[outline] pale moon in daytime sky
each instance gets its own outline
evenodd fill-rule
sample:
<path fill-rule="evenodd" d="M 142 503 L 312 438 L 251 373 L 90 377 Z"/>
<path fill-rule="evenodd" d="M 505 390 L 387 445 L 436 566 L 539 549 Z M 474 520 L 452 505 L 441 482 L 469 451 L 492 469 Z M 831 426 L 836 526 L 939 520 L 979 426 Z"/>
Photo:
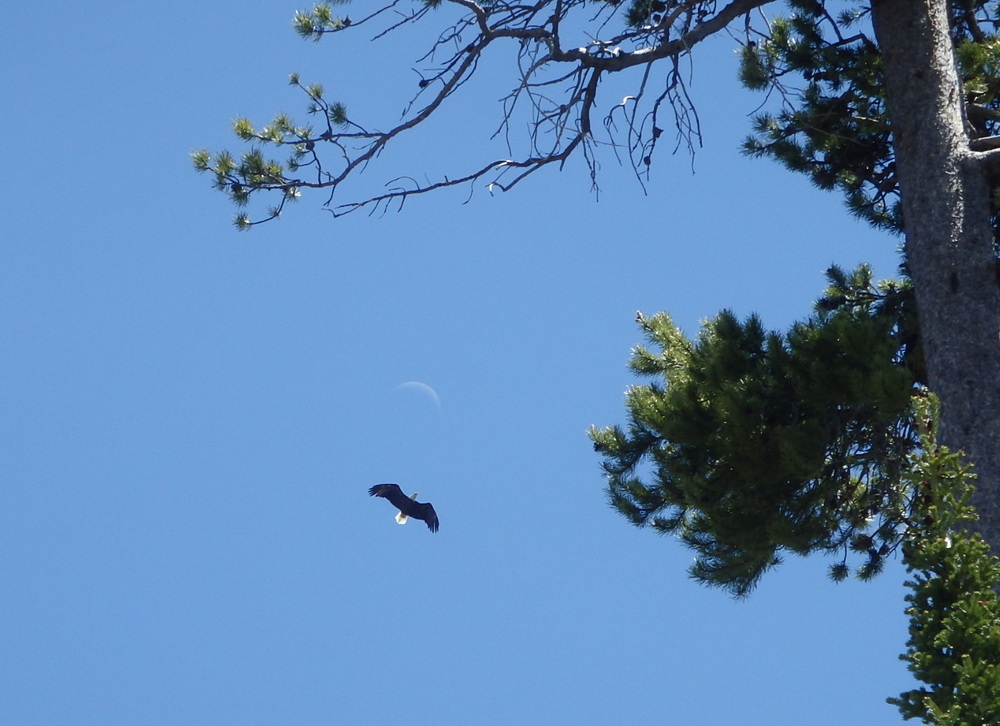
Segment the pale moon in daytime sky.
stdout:
<path fill-rule="evenodd" d="M 425 383 L 418 381 L 409 381 L 403 383 L 396 387 L 396 390 L 412 390 L 427 396 L 437 409 L 441 407 L 440 399 L 436 391 L 430 386 Z"/>

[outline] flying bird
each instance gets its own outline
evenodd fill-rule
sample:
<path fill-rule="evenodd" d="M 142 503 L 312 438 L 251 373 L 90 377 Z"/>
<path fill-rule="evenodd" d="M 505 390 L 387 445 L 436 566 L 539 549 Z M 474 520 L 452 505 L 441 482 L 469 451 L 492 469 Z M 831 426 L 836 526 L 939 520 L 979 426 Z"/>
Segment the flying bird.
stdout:
<path fill-rule="evenodd" d="M 405 524 L 410 517 L 424 521 L 431 532 L 436 532 L 439 527 L 438 517 L 432 505 L 415 501 L 419 493 L 414 493 L 411 497 L 407 497 L 402 491 L 398 485 L 391 483 L 386 483 L 373 486 L 369 490 L 369 495 L 381 497 L 386 499 L 400 511 L 395 518 L 399 524 Z"/>

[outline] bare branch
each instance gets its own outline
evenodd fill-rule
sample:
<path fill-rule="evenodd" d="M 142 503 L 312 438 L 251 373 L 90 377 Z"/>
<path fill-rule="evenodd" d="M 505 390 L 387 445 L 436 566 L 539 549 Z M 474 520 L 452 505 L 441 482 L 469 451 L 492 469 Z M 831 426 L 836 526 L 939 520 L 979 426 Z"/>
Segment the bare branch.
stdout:
<path fill-rule="evenodd" d="M 696 45 L 707 38 L 722 30 L 737 18 L 747 15 L 755 9 L 771 3 L 775 0 L 734 0 L 711 18 L 699 22 L 693 29 L 676 39 L 645 47 L 632 52 L 606 57 L 589 54 L 585 48 L 574 49 L 553 54 L 553 60 L 561 62 L 577 62 L 585 66 L 596 67 L 606 72 L 614 72 L 687 53 Z M 620 36 L 623 41 L 632 38 L 634 34 Z"/>
<path fill-rule="evenodd" d="M 623 118 L 627 126 L 625 146 L 637 176 L 648 175 L 652 154 L 662 131 L 657 120 L 664 102 L 673 107 L 678 147 L 685 142 L 691 152 L 700 141 L 700 123 L 681 75 L 678 59 L 703 40 L 773 0 L 732 0 L 718 9 L 718 0 L 664 0 L 662 10 L 606 39 L 594 36 L 584 46 L 568 45 L 562 36 L 569 13 L 593 6 L 589 0 L 542 0 L 524 5 L 505 1 L 447 0 L 464 11 L 463 17 L 442 32 L 422 59 L 427 64 L 451 46 L 437 66 L 419 70 L 419 89 L 405 110 L 401 121 L 386 131 L 368 130 L 348 118 L 343 106 L 324 100 L 321 87 L 297 84 L 310 98 L 310 113 L 323 115 L 322 132 L 318 134 L 308 127 L 296 127 L 283 116 L 258 132 L 245 123 L 236 131 L 246 142 L 292 149 L 292 158 L 285 164 L 264 159 L 258 147 L 244 154 L 238 164 L 226 152 L 195 167 L 216 174 L 216 188 L 227 192 L 241 206 L 260 193 L 280 192 L 284 199 L 269 211 L 268 219 L 279 215 L 285 200 L 304 188 L 328 188 L 330 209 L 337 188 L 377 158 L 396 137 L 428 120 L 474 73 L 488 46 L 507 39 L 518 43 L 519 82 L 501 101 L 501 121 L 494 136 L 503 132 L 513 158 L 494 161 L 463 175 L 432 183 L 392 184 L 389 191 L 365 200 L 332 206 L 334 217 L 362 208 L 383 209 L 387 203 L 444 188 L 488 179 L 489 189 L 507 190 L 542 167 L 562 163 L 581 148 L 595 188 L 598 164 L 591 115 L 597 106 L 600 81 L 605 75 L 639 67 L 643 71 L 633 106 Z M 374 37 L 378 38 L 398 27 L 424 19 L 435 3 L 423 0 L 415 10 L 399 11 L 402 0 L 394 0 L 356 23 L 334 16 L 328 6 L 318 6 L 310 13 L 296 13 L 297 32 L 313 39 L 366 24 L 390 11 L 398 17 Z M 528 114 L 530 153 L 518 159 L 512 151 L 511 122 L 517 112 Z M 672 59 L 665 87 L 642 109 L 653 62 Z M 612 149 L 618 154 L 611 109 L 605 121 Z M 337 152 L 328 160 L 319 151 L 326 143 Z M 311 169 L 312 178 L 294 176 L 295 171 Z M 610 23 L 610 17 L 600 25 L 601 33 Z"/>

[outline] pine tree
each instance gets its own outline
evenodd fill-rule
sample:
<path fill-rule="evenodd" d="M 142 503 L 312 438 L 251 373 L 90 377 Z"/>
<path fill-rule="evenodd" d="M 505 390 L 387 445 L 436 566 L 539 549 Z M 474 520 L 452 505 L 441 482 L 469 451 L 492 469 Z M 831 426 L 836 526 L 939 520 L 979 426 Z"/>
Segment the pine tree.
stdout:
<path fill-rule="evenodd" d="M 959 455 L 936 443 L 935 433 L 939 415 L 934 397 L 915 397 L 915 418 L 920 446 L 913 454 L 904 478 L 914 500 L 911 517 L 915 520 L 908 530 L 902 546 L 903 560 L 909 573 L 907 602 L 910 619 L 908 650 L 902 657 L 923 686 L 887 700 L 898 707 L 905 719 L 922 718 L 924 723 L 945 726 L 1000 723 L 1000 598 L 996 592 L 1000 577 L 1000 560 L 990 554 L 988 545 L 968 527 L 977 515 L 969 502 L 973 491 L 971 467 L 963 464 Z"/>
<path fill-rule="evenodd" d="M 909 499 L 899 482 L 916 443 L 909 407 L 912 390 L 924 377 L 910 286 L 889 282 L 873 285 L 870 268 L 862 266 L 850 274 L 833 267 L 829 272 L 830 286 L 811 317 L 782 333 L 766 331 L 755 316 L 742 323 L 727 311 L 706 323 L 697 340 L 687 339 L 665 313 L 637 319 L 653 349 L 639 346 L 632 353 L 631 370 L 654 381 L 630 387 L 627 395 L 628 427 L 591 428 L 595 448 L 602 456 L 610 503 L 632 523 L 675 535 L 698 553 L 690 575 L 744 597 L 785 551 L 804 555 L 816 551 L 839 553 L 830 573 L 836 580 L 847 576 L 849 552 L 863 558 L 857 573 L 865 579 L 879 572 L 886 556 L 898 546 L 904 522 L 909 518 Z"/>

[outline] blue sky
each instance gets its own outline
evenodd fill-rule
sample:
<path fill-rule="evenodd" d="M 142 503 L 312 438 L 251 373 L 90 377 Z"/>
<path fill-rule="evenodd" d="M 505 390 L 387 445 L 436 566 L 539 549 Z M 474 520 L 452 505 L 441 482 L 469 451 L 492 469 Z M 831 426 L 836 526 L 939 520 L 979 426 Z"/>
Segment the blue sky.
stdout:
<path fill-rule="evenodd" d="M 779 328 L 808 313 L 828 265 L 870 261 L 882 277 L 894 274 L 897 242 L 850 219 L 840 201 L 766 161 L 742 158 L 737 150 L 759 98 L 739 91 L 728 41 L 709 47 L 690 82 L 707 140 L 691 174 L 688 157 L 660 157 L 645 196 L 629 170 L 602 156 L 601 195 L 595 198 L 581 164 L 537 174 L 506 195 L 457 191 L 410 201 L 402 213 L 332 219 L 309 194 L 277 222 L 238 234 L 229 203 L 189 167 L 192 149 L 234 147 L 228 125 L 239 114 L 264 123 L 279 109 L 302 117 L 303 103 L 285 81 L 291 71 L 322 82 L 352 115 L 374 126 L 392 122 L 417 86 L 412 67 L 437 25 L 371 44 L 363 32 L 312 44 L 290 30 L 295 3 L 179 2 L 21 5 L 8 7 L 0 34 L 0 62 L 7 113 L 0 235 L 0 722 L 14 724 L 604 724 L 613 723 L 784 724 L 902 723 L 884 698 L 912 685 L 899 655 L 907 637 L 899 562 L 874 584 L 830 584 L 822 560 L 790 560 L 741 603 L 687 580 L 690 554 L 672 540 L 634 529 L 608 508 L 586 427 L 622 422 L 629 349 L 640 340 L 633 314 L 667 309 L 688 332 L 725 306 Z M 396 172 L 451 174 L 491 157 L 485 138 L 498 122 L 504 65 L 498 61 L 438 125 L 387 150 L 361 181 L 376 187 Z M 442 528 L 433 536 L 418 522 L 398 527 L 389 504 L 366 496 L 369 485 L 392 480 L 437 506 Z M 421 392 L 409 380 L 432 386 L 441 406 Z"/>

